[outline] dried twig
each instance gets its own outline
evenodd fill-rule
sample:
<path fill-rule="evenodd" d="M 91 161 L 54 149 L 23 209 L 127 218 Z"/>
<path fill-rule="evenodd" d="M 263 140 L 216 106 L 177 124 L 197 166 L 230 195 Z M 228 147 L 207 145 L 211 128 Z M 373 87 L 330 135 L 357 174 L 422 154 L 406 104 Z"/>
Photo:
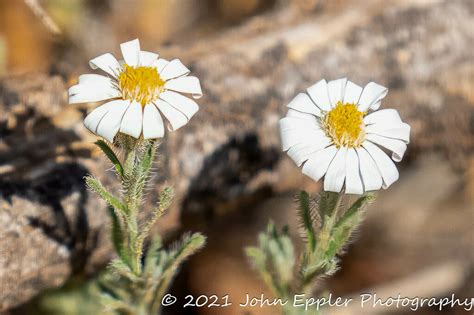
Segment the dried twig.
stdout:
<path fill-rule="evenodd" d="M 57 25 L 51 17 L 41 5 L 38 1 L 39 0 L 24 0 L 25 4 L 29 7 L 34 14 L 34 15 L 38 17 L 45 26 L 53 35 L 58 36 L 62 35 L 62 32 L 58 25 Z"/>

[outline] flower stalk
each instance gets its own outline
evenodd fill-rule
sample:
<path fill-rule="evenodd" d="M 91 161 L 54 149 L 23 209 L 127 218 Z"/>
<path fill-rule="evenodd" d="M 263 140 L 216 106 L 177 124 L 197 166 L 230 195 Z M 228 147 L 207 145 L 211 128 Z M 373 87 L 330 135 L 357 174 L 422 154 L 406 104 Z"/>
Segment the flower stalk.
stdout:
<path fill-rule="evenodd" d="M 95 142 L 112 163 L 116 174 L 121 183 L 122 193 L 121 197 L 117 197 L 106 190 L 99 180 L 91 176 L 86 177 L 86 185 L 108 203 L 112 224 L 111 235 L 116 253 L 118 258 L 111 262 L 107 271 L 99 281 L 99 288 L 105 309 L 115 314 L 145 315 L 158 314 L 162 299 L 182 262 L 205 245 L 205 237 L 198 233 L 185 236 L 182 241 L 169 250 L 164 249 L 160 237 L 156 236 L 149 242 L 148 249 L 145 254 L 145 246 L 153 226 L 169 206 L 173 197 L 173 191 L 171 187 L 167 187 L 162 190 L 158 203 L 144 221 L 140 220 L 141 208 L 145 189 L 150 180 L 150 175 L 157 148 L 157 143 L 153 140 L 136 139 L 126 135 L 120 134 L 117 138 L 117 145 L 123 152 L 123 163 L 118 157 L 111 146 L 101 140 Z"/>
<path fill-rule="evenodd" d="M 179 59 L 167 60 L 152 52 L 141 50 L 139 39 L 135 39 L 120 44 L 123 60 L 119 62 L 111 53 L 106 53 L 90 60 L 89 64 L 93 70 L 100 70 L 108 75 L 84 74 L 79 77 L 78 83 L 68 89 L 69 104 L 95 102 L 103 103 L 89 113 L 84 121 L 84 125 L 92 132 L 108 141 L 99 140 L 96 143 L 113 165 L 118 179 L 121 184 L 122 194 L 118 197 L 108 191 L 97 178 L 90 176 L 86 178 L 86 185 L 108 203 L 112 226 L 111 230 L 114 247 L 118 258 L 111 262 L 108 270 L 99 282 L 103 300 L 107 309 L 117 314 L 144 315 L 151 314 L 156 315 L 159 311 L 161 299 L 168 288 L 178 268 L 185 259 L 204 246 L 205 238 L 199 233 L 185 236 L 182 241 L 169 250 L 163 249 L 160 237 L 155 237 L 149 242 L 149 235 L 154 224 L 169 206 L 172 200 L 173 190 L 169 186 L 161 192 L 158 204 L 143 222 L 141 208 L 145 189 L 150 180 L 150 174 L 157 148 L 156 140 L 165 136 L 165 119 L 168 131 L 174 131 L 184 126 L 199 111 L 199 106 L 194 100 L 203 96 L 199 79 L 194 76 L 189 76 L 190 71 Z M 120 159 L 109 143 L 113 143 L 123 153 Z"/>

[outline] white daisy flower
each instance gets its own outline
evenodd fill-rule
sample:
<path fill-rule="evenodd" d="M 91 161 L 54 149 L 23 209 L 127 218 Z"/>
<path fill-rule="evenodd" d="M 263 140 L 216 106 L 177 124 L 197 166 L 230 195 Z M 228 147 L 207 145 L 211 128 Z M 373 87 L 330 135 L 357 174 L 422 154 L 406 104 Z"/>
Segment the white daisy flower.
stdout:
<path fill-rule="evenodd" d="M 76 103 L 109 101 L 95 109 L 85 118 L 84 123 L 86 127 L 94 133 L 112 142 L 115 135 L 119 132 L 138 138 L 142 135 L 144 139 L 159 138 L 164 137 L 164 126 L 162 115 L 169 121 L 168 130 L 174 131 L 186 124 L 199 108 L 194 100 L 179 93 L 190 94 L 195 100 L 203 95 L 198 77 L 188 76 L 190 70 L 183 65 L 179 59 L 168 61 L 151 52 L 140 50 L 139 39 L 120 44 L 124 60 L 118 61 L 112 54 L 107 53 L 95 58 L 90 61 L 91 68 L 103 70 L 107 75 L 90 74 L 80 75 L 78 84 L 73 86 L 69 90 L 69 103 Z"/>
<path fill-rule="evenodd" d="M 410 126 L 402 122 L 397 111 L 393 109 L 378 110 L 382 99 L 387 95 L 388 89 L 371 81 L 363 88 L 343 78 L 328 82 L 322 80 L 307 89 L 307 93 L 299 93 L 288 105 L 289 109 L 286 117 L 279 121 L 282 144 L 283 148 L 299 167 L 303 165 L 302 172 L 316 181 L 324 177 L 324 191 L 340 192 L 344 188 L 347 194 L 359 194 L 388 187 L 398 179 L 399 173 L 393 162 L 380 147 L 392 152 L 392 159 L 397 162 L 401 161 L 409 142 Z"/>

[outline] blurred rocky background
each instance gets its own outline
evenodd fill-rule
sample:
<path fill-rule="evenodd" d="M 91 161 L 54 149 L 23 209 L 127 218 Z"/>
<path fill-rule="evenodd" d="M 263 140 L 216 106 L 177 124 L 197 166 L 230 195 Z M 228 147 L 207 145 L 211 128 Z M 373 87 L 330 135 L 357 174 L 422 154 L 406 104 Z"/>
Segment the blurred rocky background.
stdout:
<path fill-rule="evenodd" d="M 302 187 L 316 194 L 321 187 L 304 176 L 280 149 L 276 122 L 285 112 L 285 105 L 297 93 L 321 78 L 334 79 L 345 75 L 362 86 L 371 79 L 391 88 L 382 106 L 397 108 L 412 128 L 412 143 L 400 167 L 401 179 L 387 191 L 381 191 L 376 202 L 369 209 L 367 219 L 342 260 L 342 268 L 333 278 L 321 283 L 321 288 L 341 296 L 355 296 L 363 292 L 374 292 L 381 296 L 443 296 L 474 297 L 474 2 L 470 0 L 437 1 L 433 0 L 293 0 L 67 0 L 0 0 L 0 314 L 97 314 L 96 305 L 87 306 L 87 282 L 103 269 L 111 257 L 105 205 L 85 189 L 83 177 L 90 172 L 112 187 L 115 180 L 109 166 L 92 144 L 95 139 L 82 125 L 82 118 L 97 104 L 67 105 L 66 90 L 87 68 L 88 60 L 106 51 L 119 55 L 119 43 L 139 36 L 143 49 L 159 52 L 164 58 L 180 57 L 202 81 L 204 93 L 200 111 L 185 128 L 167 136 L 161 146 L 154 187 L 150 188 L 148 204 L 155 202 L 161 185 L 173 184 L 178 194 L 173 207 L 156 228 L 170 243 L 186 230 L 202 231 L 209 236 L 209 246 L 188 262 L 177 279 L 172 292 L 182 299 L 187 294 L 229 294 L 234 304 L 228 308 L 165 308 L 166 314 L 277 314 L 275 309 L 237 307 L 246 294 L 268 293 L 248 265 L 242 247 L 255 244 L 257 235 L 271 218 L 280 226 L 288 223 L 297 243 L 298 233 L 293 196 Z M 352 308 L 331 310 L 331 314 L 412 314 L 409 310 L 381 308 L 359 310 L 355 304 Z M 468 314 L 459 307 L 444 309 L 443 314 Z M 415 314 L 439 314 L 436 308 L 423 307 Z"/>

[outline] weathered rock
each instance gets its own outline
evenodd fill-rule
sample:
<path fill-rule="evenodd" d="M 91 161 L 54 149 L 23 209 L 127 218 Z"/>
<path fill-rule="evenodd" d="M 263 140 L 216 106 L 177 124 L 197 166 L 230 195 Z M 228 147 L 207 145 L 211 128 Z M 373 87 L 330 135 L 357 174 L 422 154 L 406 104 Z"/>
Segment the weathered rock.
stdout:
<path fill-rule="evenodd" d="M 368 1 L 323 13 L 313 12 L 305 13 L 293 7 L 276 9 L 208 39 L 162 49 L 162 56 L 180 56 L 201 79 L 206 96 L 200 101 L 201 110 L 184 129 L 167 136 L 160 148 L 162 155 L 158 164 L 158 175 L 149 197 L 153 203 L 161 183 L 166 182 L 175 186 L 178 197 L 173 210 L 162 221 L 163 230 L 179 226 L 180 206 L 186 227 L 206 226 L 210 217 L 254 203 L 263 195 L 305 187 L 315 191 L 319 186 L 305 178 L 280 151 L 276 121 L 285 113 L 285 104 L 297 93 L 321 78 L 331 79 L 346 75 L 360 85 L 372 79 L 392 89 L 382 106 L 398 108 L 404 120 L 412 125 L 412 138 L 407 161 L 416 159 L 426 151 L 438 151 L 458 170 L 466 169 L 473 151 L 473 100 L 471 91 L 473 74 L 471 45 L 474 35 L 472 31 L 473 10 L 470 1 L 390 3 L 383 1 Z M 84 189 L 82 177 L 89 172 L 97 176 L 107 185 L 115 187 L 112 172 L 104 172 L 108 167 L 91 144 L 95 138 L 81 125 L 87 106 L 66 106 L 66 88 L 71 83 L 58 76 L 32 74 L 27 76 L 5 78 L 0 83 L 0 256 L 0 311 L 22 303 L 46 288 L 61 285 L 71 274 L 95 271 L 109 259 L 110 247 L 107 242 L 105 205 Z"/>

